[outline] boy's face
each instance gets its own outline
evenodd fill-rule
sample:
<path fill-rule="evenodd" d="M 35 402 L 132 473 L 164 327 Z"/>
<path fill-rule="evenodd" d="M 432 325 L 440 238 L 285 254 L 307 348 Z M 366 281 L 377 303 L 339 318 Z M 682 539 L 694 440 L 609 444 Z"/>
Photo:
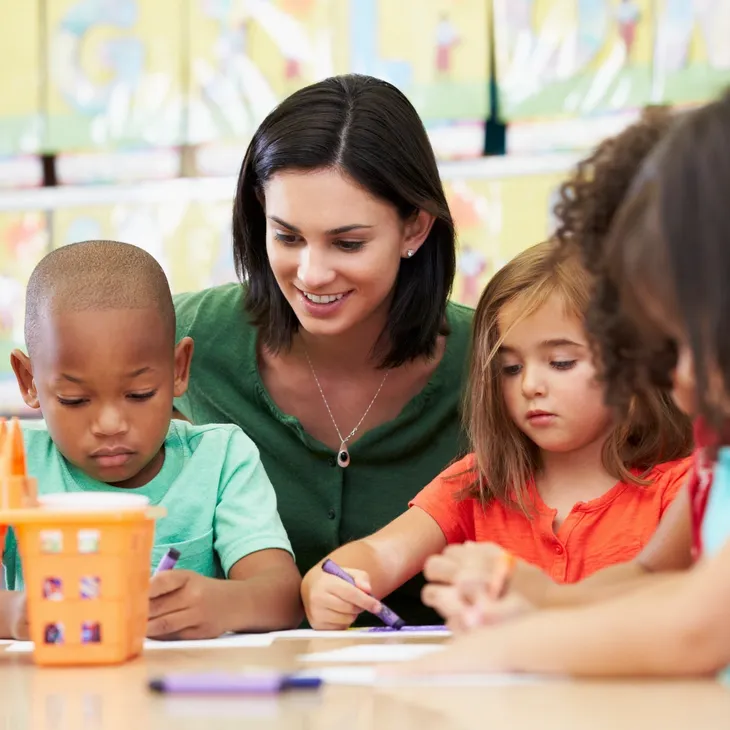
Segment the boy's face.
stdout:
<path fill-rule="evenodd" d="M 159 312 L 150 308 L 141 309 L 69 311 L 52 314 L 41 320 L 39 334 L 32 361 L 16 350 L 11 358 L 26 404 L 41 410 L 54 443 L 67 460 L 98 481 L 129 488 L 143 486 L 158 473 L 164 460 L 162 449 L 172 414 L 173 397 L 182 395 L 187 387 L 193 341 L 186 337 L 172 351 Z"/>

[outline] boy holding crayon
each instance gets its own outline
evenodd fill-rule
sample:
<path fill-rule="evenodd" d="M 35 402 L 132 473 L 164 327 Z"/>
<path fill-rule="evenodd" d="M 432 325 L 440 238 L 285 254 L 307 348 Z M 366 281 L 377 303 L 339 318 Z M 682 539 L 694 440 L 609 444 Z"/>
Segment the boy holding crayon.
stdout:
<path fill-rule="evenodd" d="M 173 398 L 185 393 L 194 344 L 188 337 L 175 344 L 175 316 L 169 287 L 162 269 L 152 256 L 132 245 L 109 241 L 89 241 L 59 248 L 44 258 L 32 273 L 27 290 L 25 333 L 28 355 L 16 349 L 10 357 L 25 403 L 42 413 L 44 420 L 23 425 L 29 473 L 37 479 L 39 493 L 114 491 L 141 494 L 167 509 L 167 516 L 157 522 L 152 567 L 172 547 L 181 553 L 176 568 L 151 577 L 148 636 L 158 638 L 211 638 L 228 631 L 263 631 L 295 627 L 301 621 L 300 578 L 276 505 L 276 497 L 253 442 L 237 427 L 229 425 L 197 426 L 171 418 Z M 21 566 L 13 531 L 9 531 L 3 556 L 8 591 L 0 591 L 0 637 L 26 638 L 27 633 Z"/>

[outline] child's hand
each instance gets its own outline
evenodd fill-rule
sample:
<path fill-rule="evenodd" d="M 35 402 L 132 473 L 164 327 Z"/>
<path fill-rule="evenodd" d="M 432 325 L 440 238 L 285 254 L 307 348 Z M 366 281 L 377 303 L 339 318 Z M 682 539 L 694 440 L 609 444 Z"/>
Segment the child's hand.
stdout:
<path fill-rule="evenodd" d="M 502 548 L 494 544 L 468 542 L 463 544 L 448 546 L 442 554 L 430 557 L 425 564 L 424 573 L 430 584 L 423 589 L 423 602 L 440 612 L 454 631 L 469 630 L 488 623 L 494 623 L 533 609 L 534 605 L 530 597 L 542 593 L 551 581 L 544 573 L 522 561 L 518 561 L 503 598 L 495 602 L 490 595 L 490 586 L 495 574 L 500 568 L 500 563 L 503 552 Z"/>
<path fill-rule="evenodd" d="M 12 638 L 16 640 L 26 641 L 30 639 L 29 627 L 27 613 L 26 595 L 25 592 L 14 592 L 10 607 L 10 625 Z"/>
<path fill-rule="evenodd" d="M 482 585 L 491 585 L 496 573 L 502 569 L 501 561 L 504 551 L 500 546 L 490 543 L 467 542 L 462 544 L 449 545 L 440 555 L 431 556 L 426 562 L 424 568 L 424 575 L 429 582 L 447 585 L 477 584 Z M 549 577 L 539 569 L 521 560 L 517 560 L 507 587 L 507 592 L 517 591 L 525 596 L 532 602 L 539 603 L 539 599 L 552 583 Z"/>
<path fill-rule="evenodd" d="M 147 629 L 147 637 L 159 639 L 199 639 L 216 638 L 226 631 L 220 622 L 220 603 L 219 598 L 222 581 L 202 576 L 192 571 L 180 569 L 174 569 L 161 572 L 151 578 L 149 614 Z"/>
<path fill-rule="evenodd" d="M 432 556 L 426 561 L 424 568 L 424 575 L 429 582 L 453 585 L 464 579 L 481 582 L 487 585 L 491 581 L 504 552 L 502 548 L 492 543 L 466 542 L 447 546 L 441 554 Z"/>
<path fill-rule="evenodd" d="M 437 611 L 446 621 L 448 627 L 455 633 L 462 633 L 487 625 L 497 623 L 527 612 L 532 611 L 535 607 L 519 594 L 513 592 L 498 600 L 493 600 L 486 584 L 473 582 L 452 586 L 430 584 L 424 587 L 422 594 L 423 603 Z"/>
<path fill-rule="evenodd" d="M 362 611 L 378 612 L 381 608 L 379 601 L 371 596 L 371 588 L 368 574 L 360 570 L 343 567 L 344 571 L 351 575 L 356 583 L 356 587 L 342 579 L 324 572 L 319 564 L 309 571 L 302 583 L 301 593 L 308 621 L 314 630 L 339 630 L 348 628 Z"/>

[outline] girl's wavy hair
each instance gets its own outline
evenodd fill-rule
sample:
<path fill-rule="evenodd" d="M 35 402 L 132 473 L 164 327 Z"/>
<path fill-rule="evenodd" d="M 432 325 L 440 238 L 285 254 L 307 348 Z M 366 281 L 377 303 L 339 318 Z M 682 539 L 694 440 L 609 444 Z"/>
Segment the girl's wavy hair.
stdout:
<path fill-rule="evenodd" d="M 558 223 L 556 234 L 559 254 L 576 251 L 594 280 L 593 292 L 585 314 L 586 324 L 601 378 L 606 382 L 607 401 L 625 412 L 636 390 L 650 386 L 667 389 L 671 388 L 671 372 L 676 363 L 676 346 L 646 319 L 639 318 L 642 307 L 622 302 L 621 290 L 624 282 L 613 273 L 614 266 L 606 259 L 607 239 L 618 212 L 645 161 L 657 149 L 673 127 L 675 119 L 668 107 L 648 107 L 642 114 L 639 120 L 616 136 L 601 143 L 592 154 L 579 163 L 568 180 L 561 187 L 559 201 L 554 210 Z M 653 252 L 658 258 L 660 251 L 656 246 Z"/>
<path fill-rule="evenodd" d="M 612 282 L 624 310 L 632 313 L 641 333 L 651 332 L 639 314 L 649 306 L 653 307 L 653 327 L 667 337 L 682 331 L 693 356 L 699 414 L 727 439 L 727 394 L 730 389 L 730 337 L 727 317 L 730 307 L 730 211 L 728 200 L 730 185 L 730 88 L 717 100 L 701 108 L 682 114 L 643 167 L 619 212 L 606 243 L 602 266 L 606 280 Z M 627 384 L 653 378 L 658 372 L 647 347 L 634 358 L 635 366 L 627 378 Z M 717 392 L 718 374 L 725 393 L 720 399 Z M 657 374 L 667 378 L 670 373 L 666 366 Z"/>
<path fill-rule="evenodd" d="M 558 242 L 550 241 L 531 247 L 513 259 L 492 278 L 483 292 L 476 310 L 473 328 L 473 350 L 465 408 L 466 424 L 471 446 L 475 456 L 474 479 L 466 493 L 485 504 L 495 499 L 531 514 L 528 487 L 541 466 L 540 451 L 536 444 L 518 428 L 507 411 L 503 392 L 500 348 L 509 332 L 501 331 L 499 318 L 505 306 L 512 305 L 521 313 L 510 329 L 534 313 L 555 293 L 562 298 L 567 313 L 582 320 L 589 305 L 592 279 L 574 252 L 559 252 Z M 607 471 L 620 481 L 646 486 L 645 474 L 659 463 L 686 456 L 691 448 L 691 425 L 665 393 L 655 388 L 642 388 L 631 398 L 625 417 L 618 418 L 603 447 L 603 462 Z"/>

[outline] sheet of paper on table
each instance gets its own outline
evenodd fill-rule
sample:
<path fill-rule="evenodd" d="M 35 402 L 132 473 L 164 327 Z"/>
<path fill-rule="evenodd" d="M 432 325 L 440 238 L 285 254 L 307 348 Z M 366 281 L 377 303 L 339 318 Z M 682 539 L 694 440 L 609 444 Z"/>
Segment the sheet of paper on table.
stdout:
<path fill-rule="evenodd" d="M 398 631 L 384 627 L 352 629 L 340 631 L 317 631 L 310 629 L 300 629 L 274 632 L 277 638 L 292 639 L 305 639 L 335 638 L 350 640 L 354 639 L 399 638 L 403 639 L 412 638 L 449 638 L 453 634 L 443 626 L 413 626 L 404 628 Z"/>
<path fill-rule="evenodd" d="M 245 648 L 265 647 L 271 645 L 276 637 L 272 634 L 228 634 L 216 639 L 204 640 L 159 641 L 151 639 L 145 639 L 144 646 L 145 651 L 167 650 L 204 649 Z M 27 641 L 17 641 L 9 645 L 5 652 L 18 653 L 29 653 L 33 651 L 33 642 Z"/>
<path fill-rule="evenodd" d="M 376 643 L 352 645 L 332 650 L 301 655 L 298 659 L 304 662 L 351 662 L 377 664 L 385 662 L 396 662 L 416 659 L 431 653 L 441 651 L 444 647 L 433 644 L 415 644 L 411 643 L 395 644 L 385 644 Z"/>
<path fill-rule="evenodd" d="M 424 677 L 409 676 L 387 677 L 377 676 L 376 668 L 372 666 L 362 666 L 344 665 L 342 666 L 330 666 L 298 672 L 296 676 L 307 677 L 319 677 L 325 684 L 334 685 L 375 686 L 383 687 L 396 686 L 478 686 L 492 687 L 542 683 L 553 679 L 537 675 L 500 674 L 435 675 Z"/>

